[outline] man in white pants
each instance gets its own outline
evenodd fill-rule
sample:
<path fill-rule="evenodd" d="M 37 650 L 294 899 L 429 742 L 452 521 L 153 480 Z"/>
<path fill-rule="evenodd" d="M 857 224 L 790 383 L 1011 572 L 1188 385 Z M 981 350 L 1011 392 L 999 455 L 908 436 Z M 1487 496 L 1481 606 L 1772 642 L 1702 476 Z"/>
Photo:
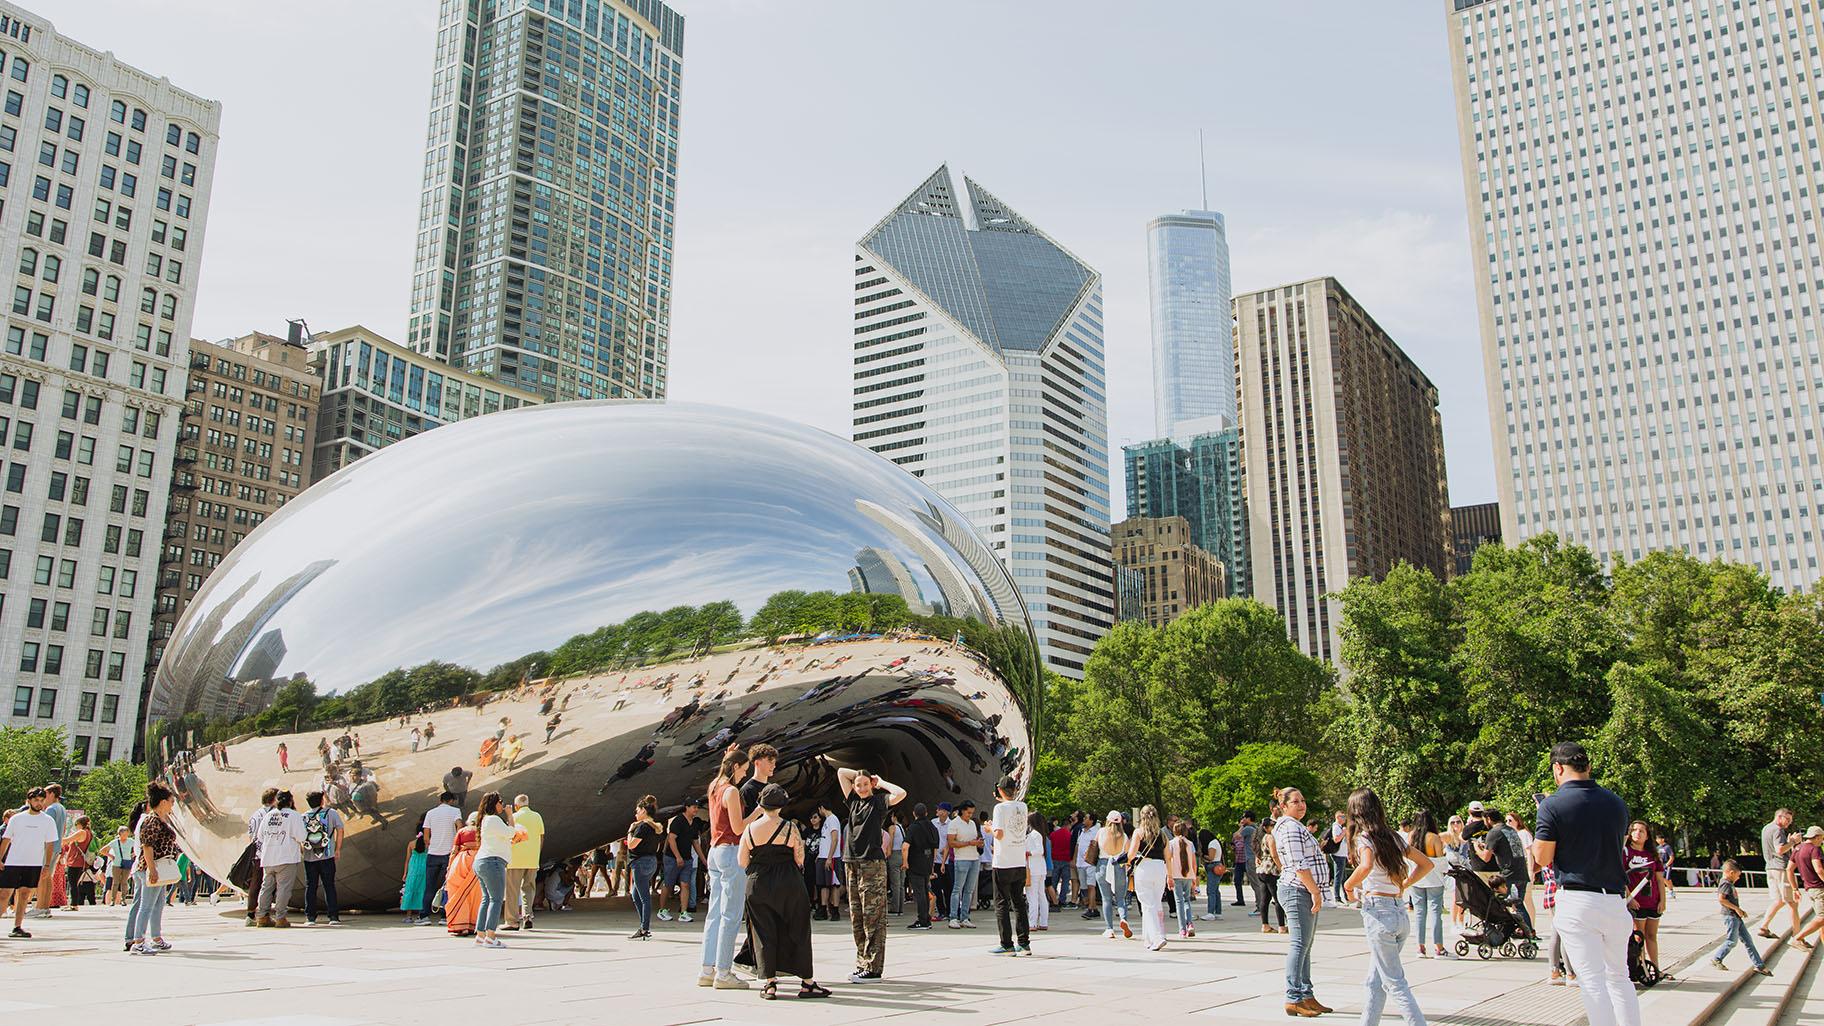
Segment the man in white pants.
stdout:
<path fill-rule="evenodd" d="M 1590 1026 L 1641 1026 L 1640 1006 L 1628 972 L 1627 951 L 1633 926 L 1626 902 L 1627 880 L 1623 852 L 1629 814 L 1623 799 L 1591 780 L 1588 751 L 1575 742 L 1563 742 L 1552 748 L 1551 759 L 1557 790 L 1540 805 L 1533 855 L 1538 866 L 1554 866 L 1558 882 L 1553 925 L 1577 979 Z"/>

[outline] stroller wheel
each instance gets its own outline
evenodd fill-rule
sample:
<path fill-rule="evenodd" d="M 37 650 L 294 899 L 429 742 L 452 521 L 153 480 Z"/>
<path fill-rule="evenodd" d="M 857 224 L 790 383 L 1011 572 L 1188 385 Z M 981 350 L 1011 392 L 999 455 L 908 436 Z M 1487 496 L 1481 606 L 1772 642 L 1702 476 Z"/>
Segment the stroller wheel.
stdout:
<path fill-rule="evenodd" d="M 1652 987 L 1662 980 L 1663 976 L 1662 972 L 1654 962 L 1643 958 L 1641 962 L 1642 972 L 1642 982 L 1644 987 Z"/>
<path fill-rule="evenodd" d="M 1458 957 L 1467 957 L 1470 950 L 1470 945 L 1468 941 L 1459 939 L 1457 942 L 1455 948 Z"/>
<path fill-rule="evenodd" d="M 1485 943 L 1477 946 L 1477 953 L 1480 958 L 1486 960 L 1492 958 L 1494 950 L 1491 946 Z"/>
<path fill-rule="evenodd" d="M 1506 958 L 1511 958 L 1517 956 L 1517 946 L 1511 941 L 1500 946 L 1500 954 Z"/>
<path fill-rule="evenodd" d="M 1519 954 L 1521 958 L 1529 960 L 1536 958 L 1539 950 L 1537 944 L 1529 940 L 1522 942 L 1519 946 Z"/>

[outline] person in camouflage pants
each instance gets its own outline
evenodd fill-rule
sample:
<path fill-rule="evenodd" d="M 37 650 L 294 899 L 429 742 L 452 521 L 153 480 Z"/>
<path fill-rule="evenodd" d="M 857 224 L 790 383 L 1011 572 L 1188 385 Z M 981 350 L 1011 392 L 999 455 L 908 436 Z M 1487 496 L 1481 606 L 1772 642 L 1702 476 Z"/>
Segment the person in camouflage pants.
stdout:
<path fill-rule="evenodd" d="M 844 768 L 837 771 L 846 804 L 847 850 L 843 852 L 848 888 L 852 934 L 856 949 L 856 972 L 849 977 L 851 983 L 866 983 L 881 980 L 886 954 L 887 872 L 884 845 L 889 807 L 903 801 L 906 791 L 866 771 Z"/>
<path fill-rule="evenodd" d="M 852 860 L 846 863 L 850 909 L 851 930 L 856 949 L 856 970 L 878 977 L 884 970 L 887 936 L 886 919 L 888 896 L 886 861 Z"/>

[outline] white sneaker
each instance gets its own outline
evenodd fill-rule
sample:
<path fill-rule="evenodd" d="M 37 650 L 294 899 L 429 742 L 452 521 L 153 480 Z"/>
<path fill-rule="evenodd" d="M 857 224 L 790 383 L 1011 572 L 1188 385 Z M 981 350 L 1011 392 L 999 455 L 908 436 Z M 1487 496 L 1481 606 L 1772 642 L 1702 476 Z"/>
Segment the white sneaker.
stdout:
<path fill-rule="evenodd" d="M 978 926 L 971 920 L 964 920 L 961 925 L 967 929 L 974 929 Z"/>
<path fill-rule="evenodd" d="M 1197 917 L 1202 921 L 1213 921 L 1220 917 L 1213 913 L 1206 913 Z"/>
<path fill-rule="evenodd" d="M 690 923 L 694 921 L 694 918 L 690 912 L 687 911 L 679 914 L 678 921 L 682 923 Z"/>
<path fill-rule="evenodd" d="M 666 909 L 660 909 L 657 913 L 657 917 L 660 921 L 669 922 L 673 920 L 672 914 Z"/>
<path fill-rule="evenodd" d="M 951 919 L 948 923 L 948 928 L 953 930 L 962 929 L 962 925 L 959 920 Z"/>
<path fill-rule="evenodd" d="M 1111 929 L 1105 929 L 1102 933 L 1103 939 L 1112 939 L 1116 937 L 1116 932 Z"/>

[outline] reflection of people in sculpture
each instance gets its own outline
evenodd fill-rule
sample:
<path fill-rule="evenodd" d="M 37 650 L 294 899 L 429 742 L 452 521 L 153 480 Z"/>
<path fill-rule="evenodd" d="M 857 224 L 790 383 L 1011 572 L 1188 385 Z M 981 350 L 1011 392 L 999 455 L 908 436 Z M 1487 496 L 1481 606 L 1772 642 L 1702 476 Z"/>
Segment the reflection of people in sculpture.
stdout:
<path fill-rule="evenodd" d="M 498 753 L 501 744 L 499 737 L 489 737 L 482 742 L 479 751 L 479 764 L 484 769 L 490 767 Z"/>
<path fill-rule="evenodd" d="M 505 760 L 505 768 L 509 770 L 513 769 L 517 759 L 523 752 L 524 746 L 520 735 L 515 734 L 509 737 L 502 747 L 501 752 Z"/>
<path fill-rule="evenodd" d="M 277 753 L 281 771 L 283 773 L 288 772 L 288 750 L 287 746 L 284 742 L 280 742 L 277 747 Z"/>
<path fill-rule="evenodd" d="M 555 731 L 562 721 L 562 712 L 553 715 L 545 724 L 545 742 L 549 744 Z"/>
<path fill-rule="evenodd" d="M 378 822 L 382 830 L 386 830 L 387 822 L 378 809 L 379 786 L 376 779 L 370 774 L 364 771 L 357 771 L 356 776 L 357 782 L 351 794 L 352 801 L 357 812 L 371 816 Z"/>
<path fill-rule="evenodd" d="M 648 741 L 639 750 L 634 757 L 621 764 L 611 778 L 598 789 L 597 795 L 604 794 L 609 787 L 618 782 L 629 779 L 648 768 L 652 763 L 653 757 L 656 752 L 656 742 Z"/>
<path fill-rule="evenodd" d="M 432 744 L 435 732 L 434 723 L 428 720 L 423 727 L 423 737 L 424 747 L 428 749 Z"/>

